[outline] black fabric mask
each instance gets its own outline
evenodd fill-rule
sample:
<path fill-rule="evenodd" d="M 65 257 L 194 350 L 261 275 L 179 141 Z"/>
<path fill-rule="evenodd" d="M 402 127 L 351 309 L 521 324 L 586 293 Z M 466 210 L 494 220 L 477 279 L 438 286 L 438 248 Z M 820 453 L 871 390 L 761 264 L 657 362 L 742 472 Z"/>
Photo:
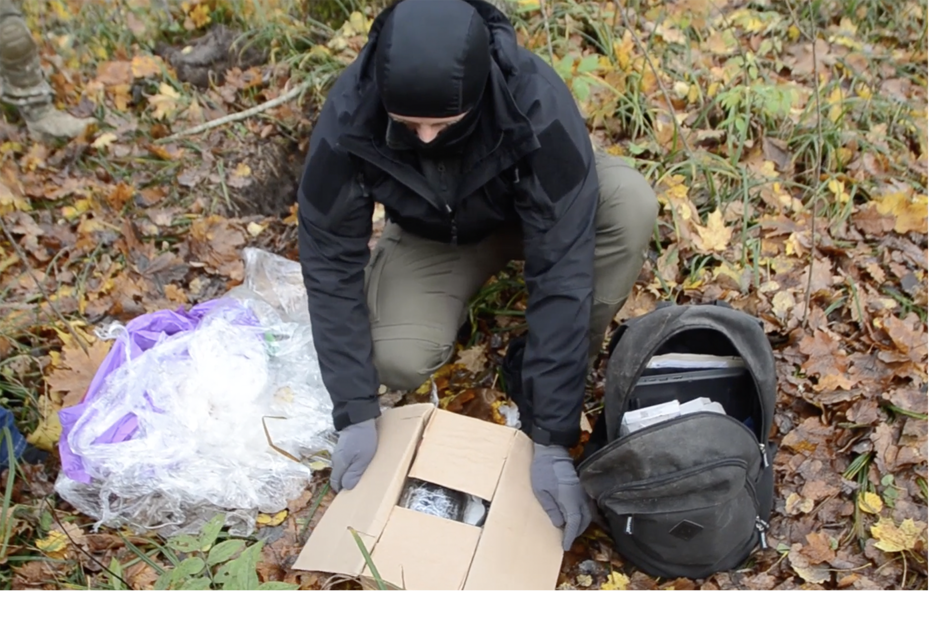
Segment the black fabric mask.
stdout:
<path fill-rule="evenodd" d="M 389 117 L 386 130 L 386 145 L 393 149 L 413 149 L 424 154 L 436 154 L 442 152 L 449 152 L 462 151 L 478 123 L 482 114 L 484 106 L 482 99 L 468 111 L 464 118 L 442 130 L 430 143 L 423 143 L 416 132 L 409 128 L 403 123 L 395 121 Z"/>
<path fill-rule="evenodd" d="M 460 0 L 403 0 L 392 10 L 378 36 L 374 58 L 376 82 L 384 107 L 388 112 L 401 116 L 429 118 L 445 118 L 475 111 L 479 106 L 490 73 L 492 60 L 489 31 L 478 12 L 469 4 Z M 458 127 L 465 119 L 444 131 L 453 135 L 462 130 Z"/>

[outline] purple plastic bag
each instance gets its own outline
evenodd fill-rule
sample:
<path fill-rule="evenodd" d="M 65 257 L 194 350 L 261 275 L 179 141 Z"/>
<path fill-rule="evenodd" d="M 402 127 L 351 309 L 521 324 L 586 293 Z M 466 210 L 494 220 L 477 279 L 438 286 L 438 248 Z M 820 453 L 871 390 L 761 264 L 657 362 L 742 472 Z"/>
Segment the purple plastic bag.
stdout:
<path fill-rule="evenodd" d="M 184 332 L 194 330 L 208 314 L 227 307 L 236 313 L 236 324 L 259 325 L 258 320 L 252 312 L 235 299 L 222 298 L 195 305 L 189 312 L 182 307 L 175 311 L 162 310 L 137 317 L 126 324 L 124 333 L 119 336 L 95 374 L 86 393 L 79 404 L 60 410 L 59 415 L 62 428 L 59 449 L 64 474 L 71 479 L 88 485 L 93 481 L 85 468 L 82 458 L 71 450 L 68 439 L 70 433 L 85 414 L 88 407 L 105 386 L 107 378 L 117 369 L 153 347 L 166 338 Z M 94 444 L 112 444 L 131 439 L 139 427 L 135 414 L 127 414 L 115 423 L 95 440 Z"/>

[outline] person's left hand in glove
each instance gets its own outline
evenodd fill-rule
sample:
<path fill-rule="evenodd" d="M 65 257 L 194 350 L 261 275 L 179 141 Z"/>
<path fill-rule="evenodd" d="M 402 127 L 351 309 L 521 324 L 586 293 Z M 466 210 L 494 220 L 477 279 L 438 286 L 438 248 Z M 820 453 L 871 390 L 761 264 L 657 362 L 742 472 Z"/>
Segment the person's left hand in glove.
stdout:
<path fill-rule="evenodd" d="M 547 446 L 535 443 L 531 472 L 531 482 L 534 493 L 555 526 L 564 530 L 563 547 L 565 551 L 569 550 L 574 540 L 587 529 L 591 521 L 591 515 L 588 499 L 579 481 L 571 456 L 566 448 L 559 446 Z"/>

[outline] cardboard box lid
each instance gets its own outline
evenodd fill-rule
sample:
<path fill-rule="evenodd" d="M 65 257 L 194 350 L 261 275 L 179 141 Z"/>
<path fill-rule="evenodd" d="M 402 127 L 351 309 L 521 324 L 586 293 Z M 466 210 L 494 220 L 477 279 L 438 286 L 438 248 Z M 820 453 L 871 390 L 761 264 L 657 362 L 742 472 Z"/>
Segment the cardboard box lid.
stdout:
<path fill-rule="evenodd" d="M 442 410 L 436 410 L 427 425 L 408 476 L 451 489 L 474 495 L 491 502 L 515 437 L 515 429 L 489 423 L 476 419 Z"/>
<path fill-rule="evenodd" d="M 465 583 L 481 532 L 478 527 L 395 506 L 371 556 L 375 567 L 384 581 L 402 589 L 419 590 L 460 590 Z M 367 566 L 362 574 L 366 577 L 373 577 Z"/>
<path fill-rule="evenodd" d="M 554 526 L 534 494 L 531 486 L 530 473 L 534 444 L 521 432 L 515 436 L 510 454 L 501 475 L 495 497 L 483 528 L 464 589 L 471 590 L 550 590 L 556 587 L 563 556 L 562 541 L 562 530 Z"/>
<path fill-rule="evenodd" d="M 372 461 L 355 488 L 341 491 L 335 498 L 316 527 L 293 567 L 297 570 L 319 571 L 354 576 L 361 574 L 365 565 L 364 559 L 348 527 L 355 528 L 370 553 L 378 539 L 399 496 L 425 424 L 434 408 L 429 404 L 416 404 L 386 411 L 376 421 L 379 437 L 379 447 Z"/>

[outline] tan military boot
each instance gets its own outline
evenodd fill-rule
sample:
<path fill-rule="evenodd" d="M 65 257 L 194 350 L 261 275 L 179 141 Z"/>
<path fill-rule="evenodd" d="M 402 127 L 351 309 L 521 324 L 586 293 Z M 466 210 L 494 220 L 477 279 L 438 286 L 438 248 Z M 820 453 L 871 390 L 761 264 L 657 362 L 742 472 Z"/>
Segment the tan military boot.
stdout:
<path fill-rule="evenodd" d="M 31 135 L 39 140 L 54 139 L 70 139 L 82 134 L 93 121 L 89 119 L 79 119 L 54 107 L 54 94 L 41 69 L 37 46 L 22 15 L 10 0 L 0 0 L 0 99 L 14 106 L 23 118 Z"/>

